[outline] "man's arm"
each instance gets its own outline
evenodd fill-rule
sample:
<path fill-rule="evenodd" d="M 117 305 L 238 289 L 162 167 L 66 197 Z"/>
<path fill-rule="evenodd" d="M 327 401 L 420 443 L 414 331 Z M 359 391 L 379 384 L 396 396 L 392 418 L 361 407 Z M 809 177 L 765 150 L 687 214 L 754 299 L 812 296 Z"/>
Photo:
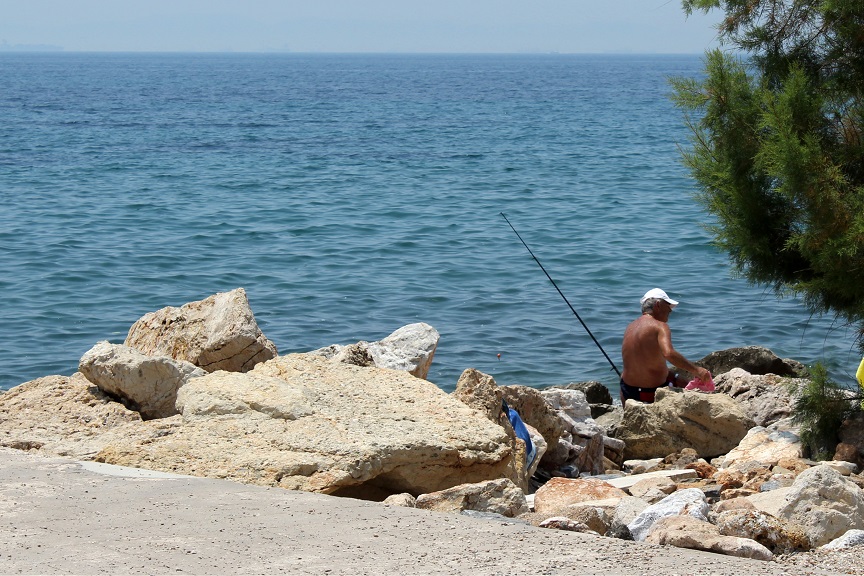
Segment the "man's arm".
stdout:
<path fill-rule="evenodd" d="M 664 322 L 660 328 L 658 339 L 661 352 L 666 360 L 678 368 L 694 374 L 696 378 L 704 382 L 711 381 L 711 375 L 709 371 L 692 363 L 681 354 L 673 348 L 671 337 L 671 330 Z"/>

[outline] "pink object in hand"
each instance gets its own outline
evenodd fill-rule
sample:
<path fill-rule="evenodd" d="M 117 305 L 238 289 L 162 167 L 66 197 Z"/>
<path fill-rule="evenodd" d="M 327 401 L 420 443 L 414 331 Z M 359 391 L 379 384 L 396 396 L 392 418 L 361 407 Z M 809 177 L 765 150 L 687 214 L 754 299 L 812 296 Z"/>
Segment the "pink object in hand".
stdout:
<path fill-rule="evenodd" d="M 689 382 L 685 388 L 685 390 L 689 390 L 708 393 L 715 391 L 715 385 L 712 377 L 707 381 L 703 381 L 698 379 L 694 379 Z"/>

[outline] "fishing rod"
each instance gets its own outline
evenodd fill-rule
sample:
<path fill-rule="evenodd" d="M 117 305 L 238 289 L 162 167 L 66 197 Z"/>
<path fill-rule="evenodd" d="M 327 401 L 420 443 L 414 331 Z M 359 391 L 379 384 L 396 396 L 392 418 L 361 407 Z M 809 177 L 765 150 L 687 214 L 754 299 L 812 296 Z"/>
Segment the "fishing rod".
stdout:
<path fill-rule="evenodd" d="M 566 303 L 591 338 L 603 354 L 612 367 L 620 379 L 621 374 L 614 363 L 574 308 L 539 260 L 503 212 L 499 213 L 505 220 L 538 265 Z"/>

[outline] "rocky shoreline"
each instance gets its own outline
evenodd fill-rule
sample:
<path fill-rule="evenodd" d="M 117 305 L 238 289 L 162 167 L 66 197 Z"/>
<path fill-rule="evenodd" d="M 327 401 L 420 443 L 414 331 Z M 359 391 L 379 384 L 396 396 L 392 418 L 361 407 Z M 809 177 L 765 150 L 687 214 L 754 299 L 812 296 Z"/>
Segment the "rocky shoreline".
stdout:
<path fill-rule="evenodd" d="M 712 394 L 671 389 L 659 391 L 656 403 L 615 406 L 607 389 L 595 382 L 540 389 L 523 386 L 498 386 L 492 376 L 468 368 L 451 395 L 425 380 L 438 343 L 438 332 L 424 323 L 405 326 L 384 339 L 282 356 L 258 328 L 244 291 L 240 289 L 181 306 L 152 312 L 133 324 L 123 345 L 100 342 L 82 356 L 77 374 L 39 378 L 0 394 L 0 446 L 47 455 L 361 499 L 435 511 L 508 519 L 536 526 L 783 563 L 789 566 L 864 574 L 864 561 L 857 559 L 864 541 L 864 422 L 860 413 L 842 426 L 836 457 L 827 463 L 807 459 L 791 415 L 795 385 L 806 381 L 805 367 L 756 346 L 717 352 L 699 362 L 714 373 L 717 390 Z M 530 434 L 530 449 L 501 407 L 504 403 L 518 413 Z"/>

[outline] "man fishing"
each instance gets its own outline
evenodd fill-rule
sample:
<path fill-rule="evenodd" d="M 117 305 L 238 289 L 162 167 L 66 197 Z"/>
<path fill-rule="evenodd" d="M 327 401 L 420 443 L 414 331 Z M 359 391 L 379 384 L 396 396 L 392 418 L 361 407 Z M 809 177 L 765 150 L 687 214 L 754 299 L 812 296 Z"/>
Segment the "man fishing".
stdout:
<path fill-rule="evenodd" d="M 629 324 L 624 334 L 622 345 L 623 371 L 620 382 L 620 393 L 623 406 L 627 399 L 637 400 L 646 403 L 653 403 L 657 388 L 670 385 L 684 386 L 677 381 L 677 376 L 667 367 L 667 361 L 681 370 L 691 372 L 696 379 L 705 382 L 711 381 L 711 375 L 709 371 L 694 364 L 673 348 L 670 329 L 667 322 L 671 312 L 679 303 L 671 298 L 661 289 L 655 288 L 648 291 L 640 300 L 642 315 Z"/>

